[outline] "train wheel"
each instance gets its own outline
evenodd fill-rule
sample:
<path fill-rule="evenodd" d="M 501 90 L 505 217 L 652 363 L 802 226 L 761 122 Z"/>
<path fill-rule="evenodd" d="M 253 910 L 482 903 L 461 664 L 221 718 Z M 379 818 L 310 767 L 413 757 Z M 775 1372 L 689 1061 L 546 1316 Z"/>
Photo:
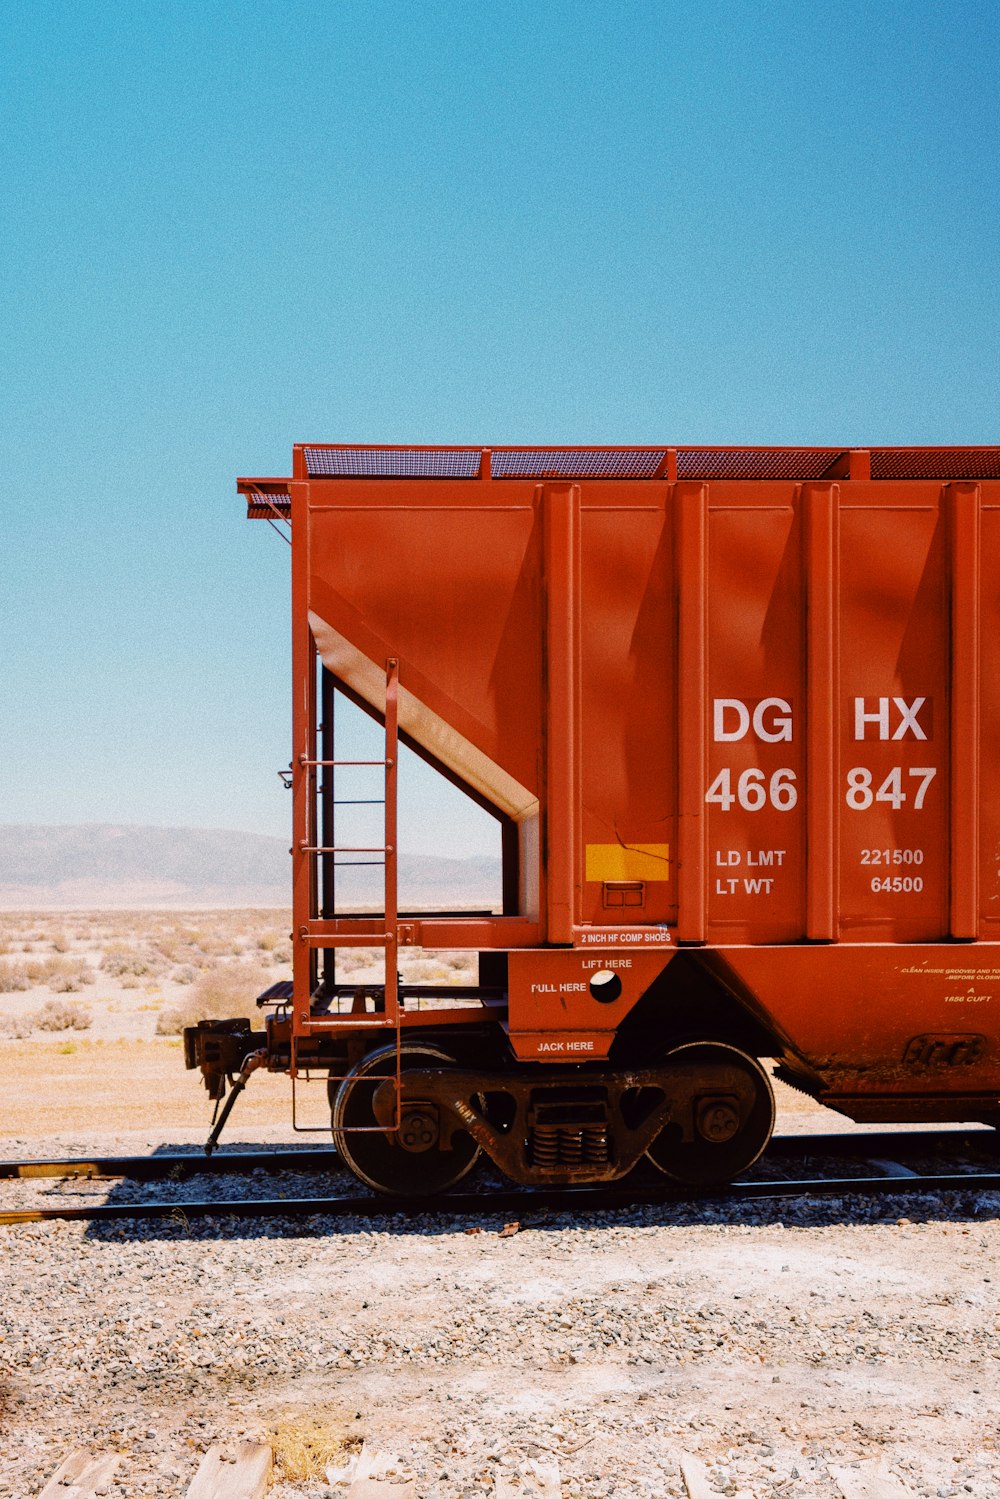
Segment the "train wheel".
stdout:
<path fill-rule="evenodd" d="M 702 1102 L 695 1101 L 692 1139 L 685 1141 L 679 1124 L 668 1123 L 646 1151 L 649 1158 L 666 1175 L 689 1186 L 723 1184 L 749 1168 L 763 1152 L 771 1136 L 775 1117 L 774 1097 L 769 1078 L 756 1059 L 724 1043 L 694 1042 L 674 1048 L 664 1059 L 665 1064 L 690 1070 L 695 1081 L 703 1069 L 733 1068 L 739 1076 L 739 1094 L 750 1102 L 738 1111 L 710 1082 Z"/>
<path fill-rule="evenodd" d="M 458 1130 L 452 1135 L 450 1148 L 444 1149 L 439 1145 L 436 1108 L 410 1110 L 406 1132 L 407 1144 L 400 1143 L 403 1135 L 381 1129 L 374 1108 L 375 1094 L 384 1081 L 396 1075 L 396 1046 L 388 1045 L 372 1051 L 347 1074 L 336 1093 L 331 1110 L 334 1145 L 346 1165 L 361 1180 L 381 1193 L 419 1197 L 445 1191 L 468 1174 L 480 1154 L 479 1146 L 465 1130 Z M 455 1065 L 453 1059 L 432 1044 L 412 1042 L 401 1045 L 402 1101 L 405 1110 L 407 1099 L 405 1072 L 412 1069 Z"/>

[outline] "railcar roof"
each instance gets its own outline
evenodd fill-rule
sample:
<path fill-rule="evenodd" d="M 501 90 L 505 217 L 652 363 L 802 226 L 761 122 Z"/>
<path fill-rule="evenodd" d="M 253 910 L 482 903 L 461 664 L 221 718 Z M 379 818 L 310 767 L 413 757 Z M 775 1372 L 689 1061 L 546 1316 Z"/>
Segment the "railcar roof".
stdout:
<path fill-rule="evenodd" d="M 969 446 L 841 448 L 833 447 L 724 446 L 448 446 L 299 444 L 293 450 L 293 480 L 382 479 L 499 479 L 756 480 L 812 481 L 826 479 L 913 480 L 981 480 L 1000 478 L 1000 447 Z M 247 497 L 249 518 L 287 518 L 290 509 L 289 478 L 239 478 L 238 491 Z"/>

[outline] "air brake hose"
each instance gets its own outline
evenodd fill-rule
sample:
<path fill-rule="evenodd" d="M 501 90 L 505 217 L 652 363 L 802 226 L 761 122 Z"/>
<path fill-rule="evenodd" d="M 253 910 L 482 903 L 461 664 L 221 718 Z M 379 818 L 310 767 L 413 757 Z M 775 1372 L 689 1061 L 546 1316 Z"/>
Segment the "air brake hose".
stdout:
<path fill-rule="evenodd" d="M 268 1054 L 264 1049 L 249 1055 L 244 1061 L 243 1067 L 238 1075 L 204 1146 L 204 1154 L 210 1157 L 214 1151 L 226 1123 L 240 1094 L 244 1089 L 251 1074 L 260 1067 L 266 1064 Z"/>

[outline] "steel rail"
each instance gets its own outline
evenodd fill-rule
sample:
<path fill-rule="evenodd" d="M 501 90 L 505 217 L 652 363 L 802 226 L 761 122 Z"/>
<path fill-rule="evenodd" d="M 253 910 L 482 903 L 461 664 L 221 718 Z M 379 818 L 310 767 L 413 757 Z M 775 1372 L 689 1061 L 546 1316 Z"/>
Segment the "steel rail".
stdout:
<path fill-rule="evenodd" d="M 287 1171 L 318 1172 L 337 1168 L 338 1154 L 332 1147 L 304 1147 L 223 1152 L 207 1157 L 200 1150 L 153 1155 L 0 1160 L 0 1179 L 82 1178 L 87 1179 L 124 1179 L 140 1181 L 183 1180 L 196 1175 L 230 1175 L 262 1170 L 272 1174 Z M 763 1158 L 768 1161 L 815 1156 L 868 1159 L 899 1154 L 951 1153 L 972 1148 L 1000 1156 L 1000 1132 L 987 1126 L 955 1130 L 926 1130 L 774 1135 Z"/>
<path fill-rule="evenodd" d="M 677 1185 L 646 1185 L 628 1190 L 616 1187 L 521 1188 L 445 1195 L 431 1198 L 406 1198 L 375 1195 L 252 1200 L 110 1203 L 68 1207 L 50 1207 L 0 1212 L 0 1227 L 57 1220 L 87 1222 L 170 1220 L 182 1227 L 195 1218 L 262 1218 L 427 1216 L 434 1218 L 477 1216 L 545 1211 L 560 1215 L 578 1212 L 603 1212 L 653 1206 L 678 1206 L 686 1203 L 751 1201 L 800 1197 L 825 1198 L 858 1195 L 867 1197 L 922 1194 L 1000 1192 L 1000 1172 L 943 1173 L 764 1181 L 740 1181 L 715 1189 L 685 1189 Z"/>
<path fill-rule="evenodd" d="M 56 1177 L 78 1177 L 88 1179 L 120 1178 L 139 1181 L 180 1180 L 193 1175 L 233 1175 L 260 1169 L 273 1173 L 289 1170 L 315 1171 L 333 1168 L 337 1162 L 336 1152 L 330 1148 L 307 1147 L 300 1149 L 280 1149 L 256 1151 L 237 1151 L 206 1156 L 201 1151 L 186 1153 L 177 1152 L 143 1156 L 80 1157 L 63 1159 L 0 1160 L 0 1179 L 32 1179 Z"/>

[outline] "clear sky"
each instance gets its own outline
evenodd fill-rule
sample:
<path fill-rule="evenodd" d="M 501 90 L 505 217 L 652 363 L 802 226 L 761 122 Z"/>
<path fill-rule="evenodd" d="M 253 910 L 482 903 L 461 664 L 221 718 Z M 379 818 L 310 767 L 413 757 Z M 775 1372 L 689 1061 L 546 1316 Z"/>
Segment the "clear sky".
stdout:
<path fill-rule="evenodd" d="M 260 0 L 0 0 L 0 448 L 4 511 L 0 584 L 0 822 L 152 822 L 286 833 L 290 808 L 273 772 L 288 761 L 288 549 L 265 524 L 243 521 L 236 474 L 288 474 L 293 441 L 907 443 L 1000 442 L 998 303 L 1000 6 L 980 1 L 602 3 Z M 445 806 L 426 785 L 402 845 L 459 846 Z M 483 847 L 483 828 L 471 823 L 466 845 Z"/>

